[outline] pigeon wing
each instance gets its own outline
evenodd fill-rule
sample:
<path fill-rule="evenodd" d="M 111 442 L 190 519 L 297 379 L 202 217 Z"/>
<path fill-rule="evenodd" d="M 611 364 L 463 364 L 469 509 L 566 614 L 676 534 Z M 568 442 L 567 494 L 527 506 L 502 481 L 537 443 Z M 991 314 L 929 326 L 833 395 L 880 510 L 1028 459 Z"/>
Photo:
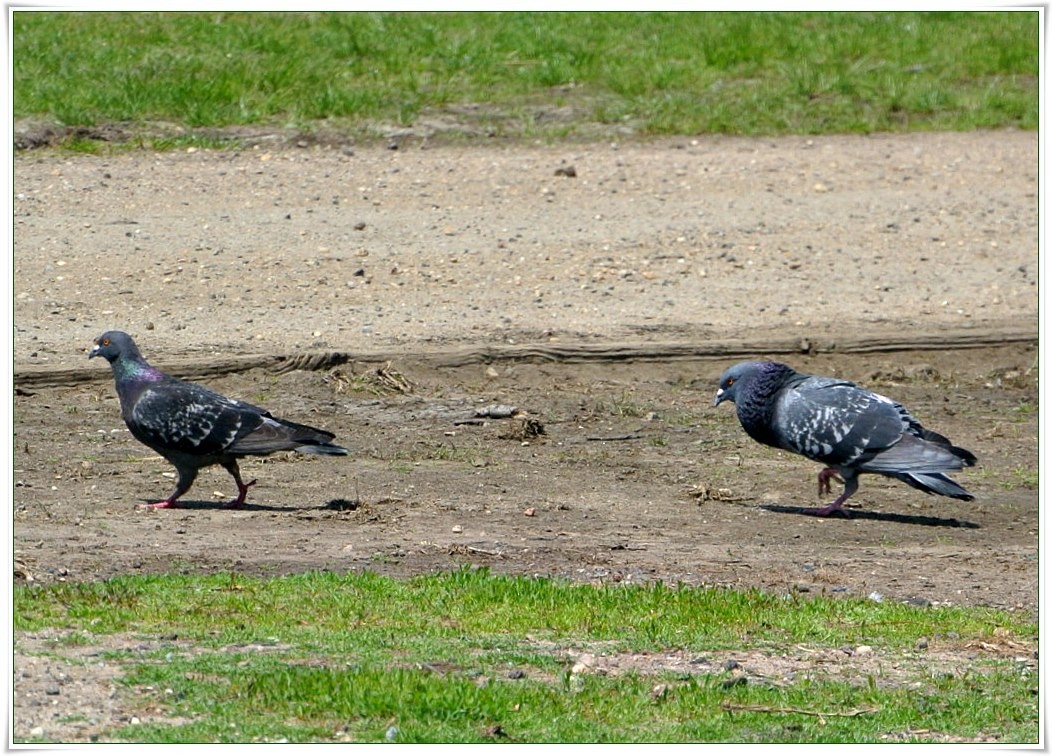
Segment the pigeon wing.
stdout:
<path fill-rule="evenodd" d="M 335 437 L 332 433 L 272 416 L 268 415 L 262 418 L 260 424 L 250 432 L 239 436 L 234 444 L 230 446 L 229 452 L 239 454 L 269 454 L 277 451 L 290 450 L 317 445 L 328 446 Z M 340 447 L 331 446 L 334 450 Z"/>
<path fill-rule="evenodd" d="M 896 402 L 881 395 L 865 390 L 850 382 L 826 378 L 812 377 L 781 392 L 772 421 L 780 446 L 822 463 L 833 466 L 852 466 L 862 464 L 900 440 L 906 427 Z"/>
<path fill-rule="evenodd" d="M 132 407 L 127 419 L 129 428 L 139 440 L 162 454 L 166 451 L 205 456 L 223 453 L 239 438 L 252 432 L 265 421 L 259 410 L 252 405 L 233 401 L 193 384 L 175 381 L 146 388 Z"/>

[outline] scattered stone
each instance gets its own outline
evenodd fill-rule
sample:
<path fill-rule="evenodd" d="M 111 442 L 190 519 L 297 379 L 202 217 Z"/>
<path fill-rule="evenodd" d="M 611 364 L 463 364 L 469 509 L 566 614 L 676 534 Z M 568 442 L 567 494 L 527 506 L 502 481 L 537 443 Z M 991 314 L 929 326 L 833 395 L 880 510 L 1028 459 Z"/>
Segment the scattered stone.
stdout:
<path fill-rule="evenodd" d="M 503 404 L 494 404 L 480 408 L 475 411 L 475 416 L 495 419 L 499 419 L 511 417 L 521 414 L 521 410 L 515 406 Z"/>

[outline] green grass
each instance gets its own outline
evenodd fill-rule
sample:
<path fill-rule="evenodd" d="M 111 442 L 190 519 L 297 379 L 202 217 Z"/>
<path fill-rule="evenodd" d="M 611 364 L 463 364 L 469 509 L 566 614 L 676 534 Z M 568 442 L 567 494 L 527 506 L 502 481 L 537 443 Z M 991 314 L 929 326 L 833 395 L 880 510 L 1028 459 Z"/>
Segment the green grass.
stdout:
<path fill-rule="evenodd" d="M 905 733 L 917 742 L 995 737 L 1001 742 L 1035 742 L 1037 734 L 1036 678 L 1013 661 L 977 660 L 933 673 L 916 647 L 919 638 L 961 649 L 980 643 L 1036 642 L 1037 625 L 1019 615 L 987 609 L 936 608 L 848 599 L 779 597 L 757 591 L 648 585 L 584 586 L 553 580 L 493 576 L 484 570 L 464 570 L 397 581 L 372 574 L 340 575 L 322 571 L 266 580 L 236 575 L 123 577 L 103 582 L 15 588 L 15 630 L 53 633 L 59 637 L 49 652 L 58 655 L 110 635 L 127 641 L 110 645 L 109 659 L 123 668 L 122 695 L 131 705 L 164 714 L 149 724 L 130 724 L 107 733 L 108 738 L 155 742 L 242 742 L 260 740 L 376 742 L 392 737 L 399 742 L 717 742 L 876 742 Z M 797 679 L 753 678 L 744 685 L 730 685 L 731 672 L 634 671 L 608 675 L 574 671 L 571 648 L 605 654 L 645 652 L 719 658 L 752 649 L 776 656 L 802 647 L 836 649 L 869 645 L 882 656 L 878 670 L 853 681 L 850 675 L 800 675 Z M 900 671 L 913 659 L 915 672 Z"/>
<path fill-rule="evenodd" d="M 1038 12 L 765 12 L 649 13 L 610 12 L 402 13 L 14 12 L 14 116 L 48 118 L 76 128 L 107 124 L 170 124 L 195 130 L 242 126 L 291 127 L 305 132 L 333 129 L 359 136 L 375 135 L 381 125 L 410 126 L 439 113 L 483 134 L 553 138 L 616 132 L 622 126 L 639 135 L 828 133 L 1016 127 L 1038 128 Z M 191 132 L 157 137 L 158 147 L 217 138 Z M 91 131 L 70 137 L 78 150 L 92 151 Z"/>

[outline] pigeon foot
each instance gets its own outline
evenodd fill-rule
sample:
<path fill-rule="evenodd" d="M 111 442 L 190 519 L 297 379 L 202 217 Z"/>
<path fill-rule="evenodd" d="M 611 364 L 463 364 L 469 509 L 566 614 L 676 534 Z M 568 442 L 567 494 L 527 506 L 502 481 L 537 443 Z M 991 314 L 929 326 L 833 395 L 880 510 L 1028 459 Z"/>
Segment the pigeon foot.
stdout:
<path fill-rule="evenodd" d="M 165 508 L 178 508 L 177 500 L 171 499 L 152 503 L 147 503 L 138 505 L 142 508 L 156 509 Z"/>
<path fill-rule="evenodd" d="M 818 475 L 818 490 L 819 496 L 825 495 L 831 493 L 831 485 L 830 480 L 836 480 L 840 483 L 844 482 L 835 468 L 830 467 L 822 469 Z"/>
<path fill-rule="evenodd" d="M 225 508 L 235 509 L 241 507 L 245 501 L 249 487 L 256 484 L 257 480 L 254 479 L 247 483 L 241 483 L 239 479 L 237 482 L 239 492 L 237 497 L 226 504 Z"/>

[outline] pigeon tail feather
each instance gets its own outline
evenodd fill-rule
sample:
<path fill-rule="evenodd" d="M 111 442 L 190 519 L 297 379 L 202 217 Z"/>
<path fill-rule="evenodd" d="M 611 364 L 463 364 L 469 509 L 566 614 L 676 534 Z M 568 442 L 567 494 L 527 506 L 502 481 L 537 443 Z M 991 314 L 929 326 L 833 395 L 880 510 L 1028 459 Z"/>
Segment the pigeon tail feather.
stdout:
<path fill-rule="evenodd" d="M 317 444 L 301 446 L 295 449 L 296 452 L 305 453 L 326 455 L 339 456 L 344 456 L 349 454 L 348 450 L 342 447 L 332 444 Z"/>
<path fill-rule="evenodd" d="M 898 473 L 891 476 L 917 489 L 929 494 L 937 494 L 951 498 L 967 501 L 972 501 L 975 497 L 946 475 L 939 473 Z"/>

